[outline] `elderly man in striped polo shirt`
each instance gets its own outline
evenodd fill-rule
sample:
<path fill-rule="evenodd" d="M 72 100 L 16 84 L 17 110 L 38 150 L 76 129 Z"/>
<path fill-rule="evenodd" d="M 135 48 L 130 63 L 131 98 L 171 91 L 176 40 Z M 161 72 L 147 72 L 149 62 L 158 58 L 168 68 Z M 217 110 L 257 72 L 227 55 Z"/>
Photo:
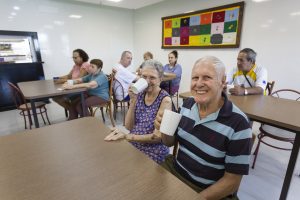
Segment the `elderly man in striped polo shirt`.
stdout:
<path fill-rule="evenodd" d="M 162 134 L 162 140 L 166 145 L 171 146 L 178 141 L 178 152 L 175 157 L 169 156 L 162 165 L 164 167 L 183 181 L 199 193 L 200 199 L 238 199 L 236 194 L 240 184 L 243 175 L 247 175 L 249 170 L 249 164 L 251 148 L 251 130 L 249 125 L 249 121 L 244 113 L 231 102 L 227 98 L 226 94 L 223 93 L 223 89 L 226 83 L 225 76 L 225 69 L 224 65 L 218 58 L 211 56 L 207 56 L 197 60 L 192 70 L 191 83 L 191 91 L 194 97 L 185 100 L 181 110 L 182 117 L 174 137 Z M 159 128 L 161 119 L 161 114 L 155 122 L 157 130 Z"/>

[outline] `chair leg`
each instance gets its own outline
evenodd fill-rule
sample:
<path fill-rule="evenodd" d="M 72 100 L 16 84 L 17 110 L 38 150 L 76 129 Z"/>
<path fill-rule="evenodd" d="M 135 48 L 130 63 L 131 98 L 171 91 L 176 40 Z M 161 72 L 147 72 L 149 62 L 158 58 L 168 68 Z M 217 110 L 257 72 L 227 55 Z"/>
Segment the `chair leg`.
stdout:
<path fill-rule="evenodd" d="M 115 122 L 113 118 L 113 112 L 112 114 L 111 106 L 107 107 L 107 110 L 109 113 L 110 118 L 112 126 L 115 127 Z"/>
<path fill-rule="evenodd" d="M 32 121 L 30 111 L 27 111 L 28 116 L 27 114 L 29 121 L 29 126 L 30 124 L 29 128 L 31 129 L 33 128 L 31 128 L 33 124 Z"/>
<path fill-rule="evenodd" d="M 22 111 L 19 113 L 23 116 L 25 124 L 25 129 L 27 129 L 27 124 L 26 117 L 24 111 Z"/>
<path fill-rule="evenodd" d="M 105 119 L 103 109 L 103 107 L 100 108 L 101 112 L 103 121 L 103 123 L 105 123 Z"/>
<path fill-rule="evenodd" d="M 254 156 L 253 164 L 252 165 L 252 169 L 254 169 L 256 161 L 258 154 L 259 149 L 261 142 L 261 140 L 263 137 L 261 133 L 259 134 L 258 135 L 258 143 L 253 154 Z"/>
<path fill-rule="evenodd" d="M 126 107 L 125 109 L 125 102 L 123 106 L 123 103 L 121 103 L 121 110 L 123 113 L 123 126 L 125 126 L 125 111 Z"/>
<path fill-rule="evenodd" d="M 66 108 L 64 109 L 66 118 L 68 118 L 68 110 Z"/>
<path fill-rule="evenodd" d="M 46 118 L 48 122 L 49 125 L 51 125 L 50 120 L 49 120 L 46 107 L 44 107 Z"/>
<path fill-rule="evenodd" d="M 43 115 L 42 110 L 43 109 L 39 108 L 40 113 L 43 121 L 46 126 L 46 123 Z"/>

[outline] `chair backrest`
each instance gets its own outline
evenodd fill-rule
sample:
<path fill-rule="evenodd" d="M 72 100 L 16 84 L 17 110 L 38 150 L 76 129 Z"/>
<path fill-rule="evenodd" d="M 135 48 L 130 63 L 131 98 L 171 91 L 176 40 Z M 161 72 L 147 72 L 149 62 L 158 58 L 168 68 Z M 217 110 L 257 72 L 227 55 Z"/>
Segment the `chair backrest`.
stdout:
<path fill-rule="evenodd" d="M 23 94 L 19 88 L 17 86 L 10 82 L 8 82 L 8 84 L 10 88 L 12 97 L 17 109 L 23 104 L 25 104 L 25 105 L 28 110 L 25 98 Z"/>
<path fill-rule="evenodd" d="M 121 83 L 113 76 L 112 76 L 113 78 L 112 83 L 112 87 L 113 101 L 116 102 L 122 101 L 123 100 L 118 100 L 121 96 L 121 99 L 124 99 L 125 98 L 125 94 L 124 89 Z M 118 96 L 119 98 L 116 97 Z"/>
<path fill-rule="evenodd" d="M 109 93 L 110 101 L 113 97 L 113 74 L 110 74 L 106 75 L 108 79 L 109 87 Z"/>
<path fill-rule="evenodd" d="M 281 89 L 276 91 L 271 94 L 272 96 L 285 99 L 289 99 L 293 100 L 300 101 L 300 92 L 292 89 Z"/>
<path fill-rule="evenodd" d="M 264 91 L 266 91 L 266 95 L 271 95 L 272 94 L 275 83 L 275 81 L 270 81 L 272 82 L 268 82 L 266 86 L 266 90 Z"/>

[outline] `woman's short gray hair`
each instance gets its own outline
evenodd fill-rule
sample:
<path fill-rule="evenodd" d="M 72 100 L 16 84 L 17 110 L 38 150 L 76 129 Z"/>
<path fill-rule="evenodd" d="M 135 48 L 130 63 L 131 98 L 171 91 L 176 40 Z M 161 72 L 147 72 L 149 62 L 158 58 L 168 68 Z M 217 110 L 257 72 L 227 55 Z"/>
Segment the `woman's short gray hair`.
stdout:
<path fill-rule="evenodd" d="M 151 59 L 144 61 L 141 66 L 142 69 L 147 68 L 155 69 L 158 73 L 159 74 L 159 78 L 162 78 L 163 76 L 164 71 L 163 70 L 163 66 L 159 61 Z"/>
<path fill-rule="evenodd" d="M 194 67 L 198 64 L 198 63 L 207 61 L 212 63 L 216 71 L 218 80 L 222 80 L 225 75 L 225 66 L 221 60 L 214 56 L 205 56 L 199 59 L 195 62 Z"/>

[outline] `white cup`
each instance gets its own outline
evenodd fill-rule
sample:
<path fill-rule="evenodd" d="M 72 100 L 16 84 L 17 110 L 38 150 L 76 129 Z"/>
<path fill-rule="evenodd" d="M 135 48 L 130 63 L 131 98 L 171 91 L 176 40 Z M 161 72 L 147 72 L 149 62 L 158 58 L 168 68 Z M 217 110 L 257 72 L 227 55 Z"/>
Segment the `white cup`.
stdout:
<path fill-rule="evenodd" d="M 73 85 L 74 83 L 74 81 L 72 80 L 67 80 L 68 85 Z"/>
<path fill-rule="evenodd" d="M 160 126 L 160 132 L 167 135 L 172 136 L 173 136 L 177 128 L 179 123 L 182 116 L 181 114 L 174 112 L 170 110 L 164 110 L 164 112 L 162 120 Z"/>
<path fill-rule="evenodd" d="M 135 83 L 131 86 L 131 90 L 132 90 L 134 94 L 137 94 L 143 91 L 148 87 L 148 83 L 146 79 L 142 78 L 140 78 L 135 82 L 137 83 Z"/>
<path fill-rule="evenodd" d="M 234 85 L 230 84 L 231 85 L 227 85 L 226 92 L 227 90 L 227 94 L 232 94 L 228 91 L 232 88 L 234 88 Z"/>

